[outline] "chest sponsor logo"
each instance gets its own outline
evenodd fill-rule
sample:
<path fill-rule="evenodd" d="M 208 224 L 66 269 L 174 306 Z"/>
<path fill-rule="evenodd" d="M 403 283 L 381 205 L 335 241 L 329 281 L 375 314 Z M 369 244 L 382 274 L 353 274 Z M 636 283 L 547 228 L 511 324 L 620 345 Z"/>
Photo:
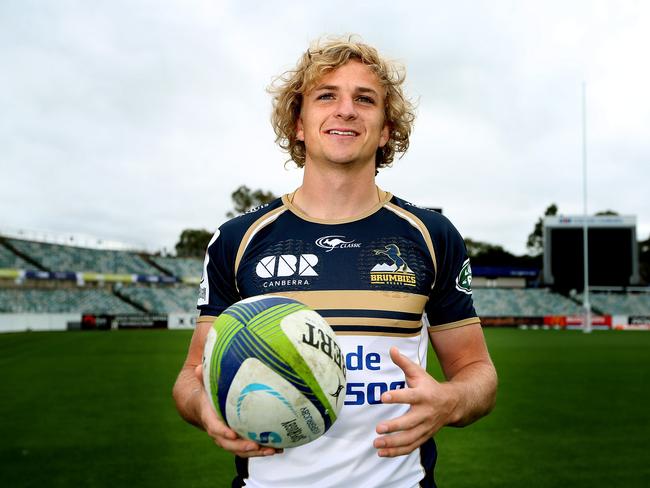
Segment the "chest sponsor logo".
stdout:
<path fill-rule="evenodd" d="M 271 280 L 263 283 L 264 288 L 278 287 L 281 286 L 310 285 L 309 278 L 318 276 L 316 269 L 318 262 L 318 257 L 313 254 L 309 254 L 291 255 L 290 254 L 275 256 L 267 256 L 261 259 L 257 264 L 255 270 L 258 277 Z"/>
<path fill-rule="evenodd" d="M 395 244 L 388 244 L 382 249 L 376 249 L 372 251 L 376 256 L 381 256 L 385 259 L 373 267 L 370 272 L 371 284 L 376 285 L 394 284 L 414 287 L 417 283 L 415 274 L 409 267 L 407 263 L 401 255 L 399 247 Z"/>
<path fill-rule="evenodd" d="M 338 235 L 330 235 L 318 238 L 315 242 L 316 245 L 322 248 L 326 249 L 326 252 L 330 252 L 338 248 L 360 248 L 362 243 L 358 243 L 353 239 L 348 239 L 344 236 Z"/>
<path fill-rule="evenodd" d="M 466 259 L 463 264 L 459 274 L 456 279 L 456 288 L 457 290 L 467 294 L 472 294 L 471 284 L 472 280 L 472 273 L 469 259 Z"/>

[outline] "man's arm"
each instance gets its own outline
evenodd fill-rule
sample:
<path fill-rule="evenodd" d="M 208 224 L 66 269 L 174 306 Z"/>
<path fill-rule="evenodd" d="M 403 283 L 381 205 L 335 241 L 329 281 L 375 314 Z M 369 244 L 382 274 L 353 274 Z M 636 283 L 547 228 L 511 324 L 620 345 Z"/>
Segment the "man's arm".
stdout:
<path fill-rule="evenodd" d="M 382 403 L 410 403 L 410 408 L 405 415 L 378 424 L 376 433 L 385 434 L 375 439 L 374 444 L 380 456 L 390 457 L 408 454 L 420 446 L 445 425 L 464 426 L 489 413 L 495 404 L 497 383 L 496 371 L 489 356 L 480 324 L 476 324 L 437 332 L 430 330 L 430 338 L 448 382 L 439 383 L 420 366 L 401 354 L 395 347 L 391 348 L 391 359 L 404 371 L 408 388 L 386 392 L 382 396 Z"/>
<path fill-rule="evenodd" d="M 173 388 L 173 395 L 177 409 L 182 417 L 188 422 L 207 432 L 219 446 L 241 457 L 249 457 L 271 455 L 282 451 L 269 447 L 264 447 L 252 441 L 242 439 L 220 419 L 211 404 L 202 381 L 202 356 L 207 335 L 212 325 L 212 321 L 204 321 L 197 324 L 191 341 L 186 359 Z"/>
<path fill-rule="evenodd" d="M 482 329 L 479 324 L 436 332 L 434 328 L 430 330 L 430 339 L 446 378 L 448 380 L 446 384 L 455 388 L 458 402 L 453 410 L 447 425 L 458 426 L 465 426 L 488 414 L 494 407 L 496 400 L 497 382 L 497 374 L 487 349 Z"/>

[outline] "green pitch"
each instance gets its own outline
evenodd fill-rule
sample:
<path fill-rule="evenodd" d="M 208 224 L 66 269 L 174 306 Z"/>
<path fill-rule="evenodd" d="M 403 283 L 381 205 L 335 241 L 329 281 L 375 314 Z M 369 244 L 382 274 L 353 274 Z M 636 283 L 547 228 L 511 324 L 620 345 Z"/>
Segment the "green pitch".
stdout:
<path fill-rule="evenodd" d="M 160 331 L 118 331 L 0 334 L 0 370 L 2 374 L 2 399 L 0 403 L 0 485 L 11 487 L 105 487 L 126 486 L 149 487 L 228 487 L 234 471 L 231 457 L 212 444 L 206 435 L 181 421 L 175 411 L 170 392 L 190 338 L 190 332 Z M 498 406 L 490 416 L 465 429 L 445 428 L 438 436 L 439 453 L 437 480 L 441 487 L 541 487 L 650 486 L 649 440 L 650 434 L 650 332 L 593 332 L 489 330 L 485 334 L 500 377 Z M 437 367 L 432 373 L 440 378 Z"/>

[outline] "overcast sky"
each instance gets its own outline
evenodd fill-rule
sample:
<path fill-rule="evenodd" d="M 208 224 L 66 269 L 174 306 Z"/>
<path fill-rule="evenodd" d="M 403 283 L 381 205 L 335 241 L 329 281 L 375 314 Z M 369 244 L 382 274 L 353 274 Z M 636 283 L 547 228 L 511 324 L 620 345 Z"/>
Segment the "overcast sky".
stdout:
<path fill-rule="evenodd" d="M 582 213 L 582 81 L 587 85 L 588 182 L 590 211 L 612 209 L 622 214 L 636 215 L 638 238 L 650 236 L 650 2 L 644 1 L 344 1 L 254 1 L 131 0 L 127 1 L 1 0 L 0 13 L 0 229 L 82 234 L 130 243 L 151 250 L 173 247 L 182 228 L 216 229 L 231 208 L 230 194 L 241 184 L 285 194 L 300 185 L 302 171 L 284 163 L 288 157 L 276 147 L 269 120 L 270 97 L 265 90 L 274 76 L 292 67 L 310 41 L 324 34 L 355 33 L 407 67 L 407 93 L 419 104 L 410 152 L 378 175 L 379 186 L 418 205 L 442 207 L 464 236 L 499 244 L 514 253 L 525 253 L 525 239 L 546 207 L 554 202 L 564 214 Z"/>

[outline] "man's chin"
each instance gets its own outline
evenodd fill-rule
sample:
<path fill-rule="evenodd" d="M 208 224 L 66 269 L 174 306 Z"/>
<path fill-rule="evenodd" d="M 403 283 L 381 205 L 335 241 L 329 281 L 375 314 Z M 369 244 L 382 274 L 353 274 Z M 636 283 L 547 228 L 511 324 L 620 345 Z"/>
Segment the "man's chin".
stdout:
<path fill-rule="evenodd" d="M 340 165 L 351 165 L 364 164 L 362 163 L 368 159 L 359 157 L 359 154 L 340 154 L 332 154 L 326 155 L 326 158 L 330 163 Z"/>

